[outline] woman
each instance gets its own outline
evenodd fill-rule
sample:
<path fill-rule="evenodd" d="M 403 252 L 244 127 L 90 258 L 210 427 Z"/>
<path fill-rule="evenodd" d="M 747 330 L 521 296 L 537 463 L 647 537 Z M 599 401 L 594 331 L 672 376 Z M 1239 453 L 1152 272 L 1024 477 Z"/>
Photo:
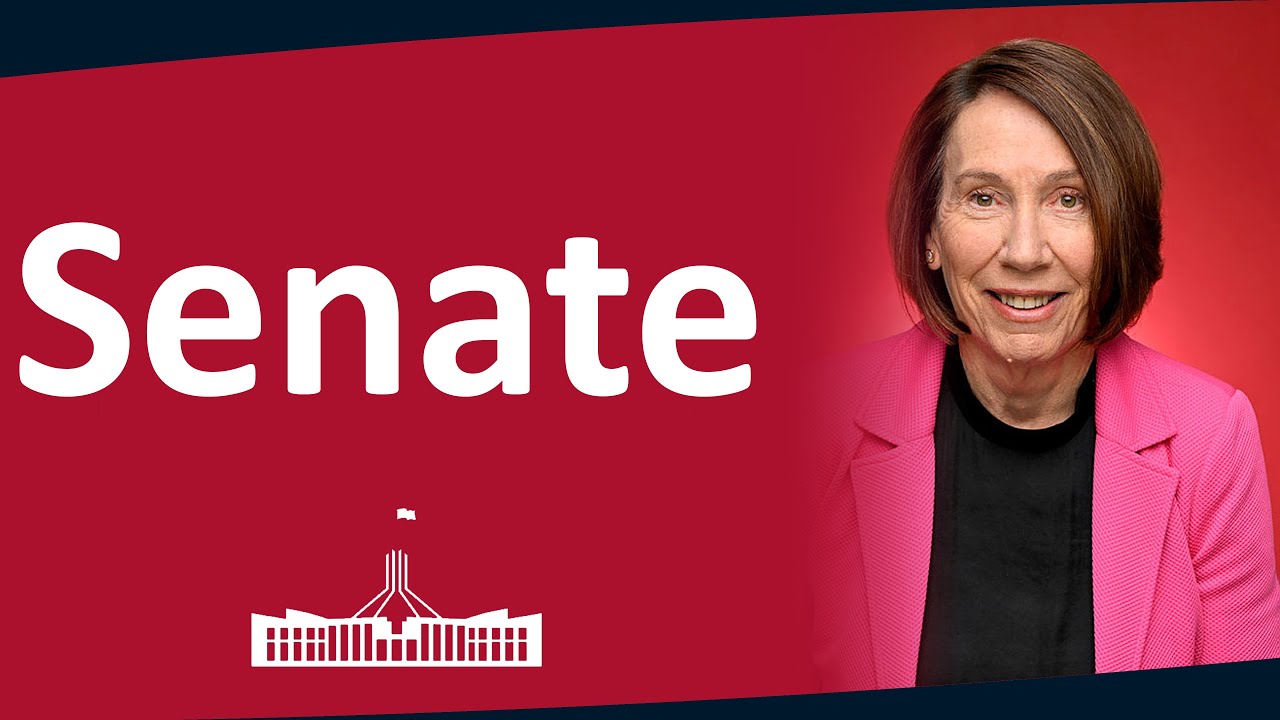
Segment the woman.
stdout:
<path fill-rule="evenodd" d="M 891 189 L 890 234 L 900 286 L 924 316 L 922 324 L 841 365 L 824 395 L 835 403 L 823 452 L 817 510 L 815 658 L 826 689 L 890 687 L 1113 671 L 1280 657 L 1280 586 L 1276 578 L 1268 490 L 1255 414 L 1241 391 L 1146 348 L 1122 333 L 1136 319 L 1161 271 L 1160 174 L 1152 144 L 1136 112 L 1112 79 L 1085 54 L 1061 44 L 1029 39 L 1000 45 L 944 75 L 924 100 L 907 130 Z"/>

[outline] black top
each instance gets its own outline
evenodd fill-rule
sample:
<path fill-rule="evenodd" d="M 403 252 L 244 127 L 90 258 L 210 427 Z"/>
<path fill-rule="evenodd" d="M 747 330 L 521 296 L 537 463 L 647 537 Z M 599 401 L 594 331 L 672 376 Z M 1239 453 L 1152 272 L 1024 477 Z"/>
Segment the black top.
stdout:
<path fill-rule="evenodd" d="M 1095 669 L 1091 554 L 1091 512 L 1095 435 L 1095 369 L 1091 368 L 1078 393 L 1075 411 L 1064 423 L 1038 431 L 1009 427 L 986 410 L 970 389 L 956 346 L 947 350 L 935 424 L 935 495 L 932 550 L 916 684 L 926 685 L 1093 673 Z"/>

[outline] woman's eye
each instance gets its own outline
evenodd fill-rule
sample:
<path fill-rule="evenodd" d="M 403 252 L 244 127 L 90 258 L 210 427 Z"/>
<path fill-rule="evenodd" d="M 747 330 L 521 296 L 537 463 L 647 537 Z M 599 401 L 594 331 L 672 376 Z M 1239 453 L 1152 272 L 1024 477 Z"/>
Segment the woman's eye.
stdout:
<path fill-rule="evenodd" d="M 1079 195 L 1068 193 L 1066 193 L 1059 196 L 1058 202 L 1063 208 L 1070 209 L 1075 209 L 1083 204 L 1083 200 Z"/>
<path fill-rule="evenodd" d="M 994 205 L 994 198 L 992 195 L 985 193 L 977 192 L 972 194 L 971 198 L 976 205 L 986 208 Z"/>

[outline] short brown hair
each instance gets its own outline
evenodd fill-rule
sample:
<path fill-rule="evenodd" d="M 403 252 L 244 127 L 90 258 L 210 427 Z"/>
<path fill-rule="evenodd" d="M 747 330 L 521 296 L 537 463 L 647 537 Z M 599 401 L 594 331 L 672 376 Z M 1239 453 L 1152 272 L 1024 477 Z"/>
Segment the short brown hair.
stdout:
<path fill-rule="evenodd" d="M 945 339 L 969 331 L 957 316 L 940 273 L 930 271 L 924 259 L 924 241 L 936 217 L 942 182 L 943 155 L 950 129 L 961 110 L 985 91 L 1004 90 L 1033 106 L 1057 129 L 1074 157 L 1087 188 L 1096 247 L 1086 342 L 1101 343 L 1115 337 L 1136 321 L 1162 271 L 1160 203 L 1161 175 L 1154 148 L 1140 117 L 1114 80 L 1088 55 L 1072 47 L 1038 38 L 1006 42 L 947 72 L 919 105 L 906 131 L 891 182 L 889 216 L 891 249 L 901 291 L 916 304 L 931 328 Z"/>

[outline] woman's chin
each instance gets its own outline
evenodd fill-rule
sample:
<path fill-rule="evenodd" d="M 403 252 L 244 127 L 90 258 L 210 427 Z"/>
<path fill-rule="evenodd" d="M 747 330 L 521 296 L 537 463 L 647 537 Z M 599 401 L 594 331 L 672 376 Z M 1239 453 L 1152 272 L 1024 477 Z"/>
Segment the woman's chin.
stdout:
<path fill-rule="evenodd" d="M 1060 357 L 1070 350 L 1076 343 L 1063 342 L 1063 339 L 1050 337 L 1037 333 L 1024 333 L 993 338 L 984 343 L 988 346 L 987 357 L 1013 365 L 1031 365 L 1050 362 Z"/>

